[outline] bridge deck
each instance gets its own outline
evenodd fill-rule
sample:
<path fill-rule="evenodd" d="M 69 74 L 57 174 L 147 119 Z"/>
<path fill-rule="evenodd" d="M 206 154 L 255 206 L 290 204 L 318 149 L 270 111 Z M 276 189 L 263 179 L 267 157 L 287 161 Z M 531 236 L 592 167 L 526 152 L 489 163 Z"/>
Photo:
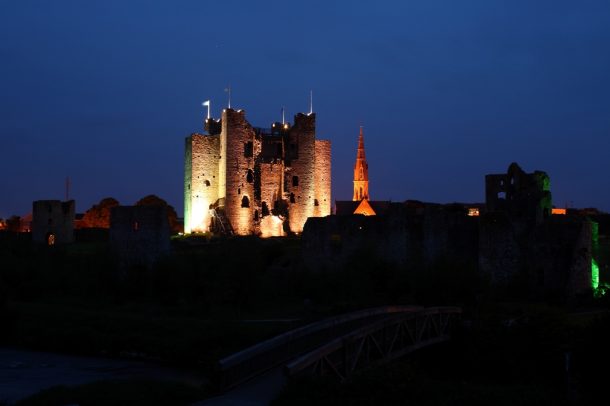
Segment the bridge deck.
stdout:
<path fill-rule="evenodd" d="M 247 381 L 272 369 L 283 366 L 287 376 L 309 373 L 324 375 L 330 373 L 344 380 L 355 370 L 392 359 L 421 347 L 449 339 L 451 320 L 461 313 L 461 309 L 453 307 L 424 308 L 417 306 L 387 306 L 354 312 L 330 318 L 295 329 L 260 343 L 223 359 L 218 363 L 220 390 L 226 390 Z"/>

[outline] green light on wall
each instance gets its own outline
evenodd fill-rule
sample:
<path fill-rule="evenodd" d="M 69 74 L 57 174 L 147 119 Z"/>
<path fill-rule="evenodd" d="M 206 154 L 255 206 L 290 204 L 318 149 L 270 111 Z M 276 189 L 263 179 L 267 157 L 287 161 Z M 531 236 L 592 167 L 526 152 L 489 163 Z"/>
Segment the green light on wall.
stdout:
<path fill-rule="evenodd" d="M 547 176 L 546 175 L 543 179 L 543 191 L 550 191 L 550 178 Z"/>
<path fill-rule="evenodd" d="M 599 248 L 599 228 L 597 222 L 592 222 L 592 247 L 591 270 L 591 284 L 594 291 L 598 290 L 600 280 L 599 275 L 599 266 L 597 260 Z"/>
<path fill-rule="evenodd" d="M 595 291 L 599 286 L 599 267 L 597 261 L 594 259 L 592 259 L 591 270 L 591 281 L 592 287 Z"/>

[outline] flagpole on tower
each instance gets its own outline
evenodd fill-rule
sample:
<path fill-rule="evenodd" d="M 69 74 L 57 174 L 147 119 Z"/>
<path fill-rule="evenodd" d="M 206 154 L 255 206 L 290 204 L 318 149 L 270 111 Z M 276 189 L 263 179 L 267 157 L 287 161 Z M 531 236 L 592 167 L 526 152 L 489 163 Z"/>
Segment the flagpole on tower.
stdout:
<path fill-rule="evenodd" d="M 309 114 L 312 114 L 313 112 L 313 92 L 314 91 L 310 90 L 310 110 Z"/>
<path fill-rule="evenodd" d="M 210 107 L 211 101 L 209 100 L 207 100 L 202 103 L 203 106 L 207 106 L 207 120 L 211 119 L 210 118 Z"/>
<path fill-rule="evenodd" d="M 281 110 L 282 114 L 282 125 L 286 124 L 285 123 L 285 110 L 283 106 Z"/>
<path fill-rule="evenodd" d="M 226 89 L 225 87 L 225 91 L 228 92 L 228 106 L 229 110 L 231 107 L 231 86 L 229 85 Z"/>

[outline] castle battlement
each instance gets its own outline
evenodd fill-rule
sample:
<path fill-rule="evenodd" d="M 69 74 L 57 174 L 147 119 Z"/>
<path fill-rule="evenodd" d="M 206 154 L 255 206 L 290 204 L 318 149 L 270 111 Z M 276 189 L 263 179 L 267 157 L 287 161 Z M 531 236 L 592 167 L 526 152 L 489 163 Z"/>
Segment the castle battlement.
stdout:
<path fill-rule="evenodd" d="M 275 122 L 268 128 L 254 127 L 247 121 L 244 110 L 224 109 L 220 119 L 206 119 L 204 127 L 209 134 L 193 134 L 185 139 L 185 233 L 214 231 L 242 235 L 282 236 L 289 232 L 300 233 L 308 217 L 328 216 L 331 211 L 331 148 L 330 141 L 315 139 L 315 113 L 294 115 L 294 124 Z"/>

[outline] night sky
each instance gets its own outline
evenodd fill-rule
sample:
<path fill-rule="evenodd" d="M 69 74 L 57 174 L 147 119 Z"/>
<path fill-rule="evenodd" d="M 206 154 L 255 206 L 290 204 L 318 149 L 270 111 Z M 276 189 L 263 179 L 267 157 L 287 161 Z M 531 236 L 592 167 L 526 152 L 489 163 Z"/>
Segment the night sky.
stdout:
<path fill-rule="evenodd" d="M 60 1 L 0 0 L 0 217 L 29 213 L 33 199 L 63 199 L 65 177 L 70 175 L 78 213 L 110 195 L 127 205 L 148 194 L 158 194 L 183 214 L 183 169 L 184 137 L 201 129 L 205 111 L 200 103 L 211 98 L 213 116 L 218 117 L 228 98 L 224 87 L 232 87 L 232 106 L 246 110 L 246 118 L 257 127 L 281 120 L 282 105 L 289 116 L 309 110 L 309 91 L 313 89 L 318 137 L 333 141 L 333 199 L 350 200 L 359 126 L 364 126 L 372 200 L 484 201 L 484 174 L 504 172 L 513 160 L 528 172 L 544 169 L 550 176 L 554 205 L 610 209 L 610 1 L 588 1 L 530 0 L 304 1 Z"/>

